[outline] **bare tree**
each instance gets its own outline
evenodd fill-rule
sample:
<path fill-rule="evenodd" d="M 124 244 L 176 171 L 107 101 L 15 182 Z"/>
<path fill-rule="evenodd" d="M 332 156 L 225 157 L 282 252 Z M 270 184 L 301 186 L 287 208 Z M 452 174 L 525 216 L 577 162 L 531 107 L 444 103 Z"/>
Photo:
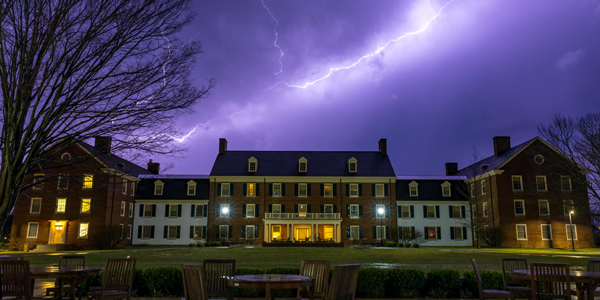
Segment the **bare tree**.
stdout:
<path fill-rule="evenodd" d="M 29 183 L 23 180 L 31 168 L 47 161 L 46 151 L 51 148 L 51 156 L 70 144 L 96 136 L 113 136 L 113 150 L 120 153 L 173 154 L 183 150 L 174 146 L 172 136 L 179 134 L 174 125 L 175 118 L 191 111 L 192 106 L 209 94 L 215 83 L 214 79 L 208 79 L 206 85 L 200 88 L 194 86 L 189 79 L 190 70 L 202 48 L 199 42 L 183 43 L 176 38 L 176 33 L 193 18 L 189 0 L 87 0 L 79 1 L 3 0 L 0 7 L 0 91 L 3 101 L 0 119 L 2 130 L 0 138 L 1 159 L 0 182 L 0 221 L 3 225 L 19 194 Z"/>

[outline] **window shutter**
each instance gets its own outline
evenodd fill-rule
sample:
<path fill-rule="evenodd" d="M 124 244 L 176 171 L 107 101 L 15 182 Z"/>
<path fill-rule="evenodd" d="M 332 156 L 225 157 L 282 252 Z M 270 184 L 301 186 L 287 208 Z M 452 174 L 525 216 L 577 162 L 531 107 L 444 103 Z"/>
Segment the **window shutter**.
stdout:
<path fill-rule="evenodd" d="M 234 183 L 230 183 L 230 194 L 228 195 L 233 196 L 234 194 Z"/>
<path fill-rule="evenodd" d="M 307 205 L 307 213 L 312 213 L 311 209 L 311 205 L 309 205 L 311 204 Z"/>
<path fill-rule="evenodd" d="M 441 227 L 437 227 L 437 238 L 440 239 L 441 239 Z"/>
<path fill-rule="evenodd" d="M 189 238 L 192 239 L 194 238 L 194 226 L 190 226 L 190 231 Z"/>
<path fill-rule="evenodd" d="M 436 218 L 440 218 L 440 210 L 439 205 L 436 205 Z"/>
<path fill-rule="evenodd" d="M 255 225 L 254 236 L 255 239 L 258 239 L 259 226 L 257 225 Z"/>
<path fill-rule="evenodd" d="M 202 228 L 202 238 L 206 239 L 208 238 L 207 235 L 207 226 L 201 226 Z"/>
<path fill-rule="evenodd" d="M 283 203 L 281 206 L 281 212 L 284 213 L 285 213 L 285 206 Z"/>
<path fill-rule="evenodd" d="M 242 238 L 245 238 L 246 236 L 245 231 L 246 233 L 246 228 L 247 227 L 243 226 L 241 228 L 241 234 Z"/>
<path fill-rule="evenodd" d="M 453 206 L 451 205 L 449 205 L 449 218 L 453 218 Z"/>
<path fill-rule="evenodd" d="M 320 196 L 324 196 L 324 185 L 322 182 L 320 185 Z"/>
<path fill-rule="evenodd" d="M 220 204 L 217 204 L 216 207 L 216 217 L 220 217 Z"/>
<path fill-rule="evenodd" d="M 233 238 L 232 237 L 232 227 L 233 226 L 229 225 L 228 236 L 229 239 Z"/>
<path fill-rule="evenodd" d="M 272 196 L 273 190 L 273 185 L 271 182 L 269 185 L 269 196 Z"/>
<path fill-rule="evenodd" d="M 415 217 L 414 214 L 414 205 L 410 205 L 410 218 L 414 218 Z"/>
<path fill-rule="evenodd" d="M 165 240 L 166 239 L 168 234 L 168 226 L 165 225 L 164 228 L 164 233 L 163 231 L 164 235 Z"/>
<path fill-rule="evenodd" d="M 359 238 L 361 238 L 362 240 L 363 236 L 363 227 L 361 226 L 359 226 Z"/>
<path fill-rule="evenodd" d="M 247 183 L 243 183 L 243 196 L 247 196 Z"/>
<path fill-rule="evenodd" d="M 463 235 L 463 239 L 465 239 L 466 241 L 467 237 L 467 227 L 462 227 Z"/>
<path fill-rule="evenodd" d="M 372 184 L 372 196 L 375 197 L 375 184 Z"/>
<path fill-rule="evenodd" d="M 271 213 L 272 213 L 272 204 L 269 204 L 268 208 L 268 212 Z"/>
<path fill-rule="evenodd" d="M 337 186 L 336 184 L 332 184 L 333 194 L 333 196 L 337 196 Z"/>
<path fill-rule="evenodd" d="M 256 196 L 259 196 L 260 184 L 257 183 L 255 186 L 256 194 Z"/>
<path fill-rule="evenodd" d="M 384 184 L 384 196 L 386 196 L 387 198 L 388 194 L 388 184 Z"/>
<path fill-rule="evenodd" d="M 309 184 L 311 183 L 307 184 L 307 196 L 311 196 L 311 184 Z"/>
<path fill-rule="evenodd" d="M 259 215 L 259 204 L 255 204 L 255 217 L 258 217 Z"/>
<path fill-rule="evenodd" d="M 182 215 L 182 206 L 180 203 L 178 206 L 178 217 L 181 217 Z"/>
<path fill-rule="evenodd" d="M 466 208 L 463 204 L 463 206 L 461 206 L 461 218 L 465 218 L 466 216 Z"/>
<path fill-rule="evenodd" d="M 324 213 L 324 205 L 320 205 L 320 213 Z"/>
<path fill-rule="evenodd" d="M 427 239 L 428 239 L 428 227 L 424 227 L 424 238 Z"/>
<path fill-rule="evenodd" d="M 294 213 L 298 213 L 299 212 L 297 203 L 295 206 L 294 204 Z"/>
<path fill-rule="evenodd" d="M 142 226 L 138 226 L 138 236 L 137 234 L 138 239 L 141 239 L 142 237 Z"/>
<path fill-rule="evenodd" d="M 362 196 L 362 184 L 358 184 L 359 197 L 360 196 Z"/>
<path fill-rule="evenodd" d="M 390 228 L 389 226 L 385 226 L 385 228 L 386 234 L 385 232 L 386 239 L 390 239 L 390 232 L 389 228 Z"/>
<path fill-rule="evenodd" d="M 219 225 L 214 225 L 215 239 L 219 239 L 220 237 L 220 230 Z"/>
<path fill-rule="evenodd" d="M 294 191 L 295 189 L 294 194 L 295 192 L 294 196 L 298 196 L 298 184 L 296 184 L 298 183 L 294 184 Z"/>
<path fill-rule="evenodd" d="M 165 217 L 168 217 L 169 215 L 169 211 L 170 207 L 169 204 L 166 204 L 165 207 Z"/>
<path fill-rule="evenodd" d="M 401 205 L 398 205 L 397 208 L 397 216 L 399 217 L 403 216 L 401 214 Z"/>
<path fill-rule="evenodd" d="M 347 239 L 350 239 L 350 226 L 346 226 L 347 228 L 346 229 Z"/>
<path fill-rule="evenodd" d="M 423 217 L 426 218 L 427 218 L 427 206 L 425 205 L 423 205 Z"/>
<path fill-rule="evenodd" d="M 243 204 L 243 212 L 242 216 L 245 217 L 246 217 L 246 204 Z"/>
<path fill-rule="evenodd" d="M 416 234 L 415 231 L 415 227 L 411 227 L 411 239 L 415 239 Z"/>
<path fill-rule="evenodd" d="M 151 231 L 150 238 L 154 239 L 152 238 L 154 238 L 155 230 L 155 226 L 151 226 Z"/>
<path fill-rule="evenodd" d="M 363 216 L 363 205 L 359 205 L 359 217 L 362 218 Z"/>
<path fill-rule="evenodd" d="M 450 234 L 451 240 L 454 240 L 455 236 L 454 235 L 454 227 L 450 227 Z"/>
<path fill-rule="evenodd" d="M 333 213 L 337 213 L 337 205 L 333 205 Z"/>
<path fill-rule="evenodd" d="M 156 217 L 156 204 L 152 204 L 152 217 Z"/>
<path fill-rule="evenodd" d="M 349 197 L 350 195 L 349 188 L 349 184 L 346 184 L 346 197 Z"/>
<path fill-rule="evenodd" d="M 195 206 L 193 203 L 191 206 L 191 217 L 195 217 Z"/>
<path fill-rule="evenodd" d="M 377 227 L 375 226 L 373 226 L 373 239 L 376 239 L 377 237 Z"/>
<path fill-rule="evenodd" d="M 385 217 L 388 218 L 389 218 L 390 213 L 389 210 L 389 205 L 385 205 Z"/>
<path fill-rule="evenodd" d="M 281 192 L 282 196 L 285 196 L 285 183 L 282 183 L 281 186 Z"/>
<path fill-rule="evenodd" d="M 208 215 L 208 205 L 204 205 L 203 214 L 204 217 L 207 217 Z"/>
<path fill-rule="evenodd" d="M 221 183 L 218 183 L 217 186 L 217 195 L 220 196 L 221 196 Z"/>
<path fill-rule="evenodd" d="M 376 218 L 376 206 L 374 203 L 372 206 L 372 218 Z"/>
<path fill-rule="evenodd" d="M 143 217 L 144 205 L 145 204 L 140 204 L 139 217 Z"/>
<path fill-rule="evenodd" d="M 350 205 L 346 205 L 347 218 L 351 217 L 350 216 Z"/>
<path fill-rule="evenodd" d="M 181 226 L 177 226 L 177 234 L 176 238 L 180 239 L 178 238 L 180 238 Z"/>

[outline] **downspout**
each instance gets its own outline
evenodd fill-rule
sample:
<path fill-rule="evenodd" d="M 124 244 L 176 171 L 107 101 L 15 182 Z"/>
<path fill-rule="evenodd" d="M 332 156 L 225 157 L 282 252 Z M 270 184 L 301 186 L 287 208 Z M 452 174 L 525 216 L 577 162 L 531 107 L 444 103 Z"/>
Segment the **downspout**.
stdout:
<path fill-rule="evenodd" d="M 265 213 L 263 215 L 263 223 L 265 227 L 266 230 L 263 230 L 263 234 L 268 234 L 270 229 L 271 228 L 266 228 L 267 224 L 264 219 L 268 210 L 268 209 L 266 205 L 266 195 L 264 194 L 268 193 L 266 183 L 266 178 L 263 178 L 263 209 Z M 264 242 L 269 242 L 269 238 L 270 237 L 266 236 L 262 238 Z"/>

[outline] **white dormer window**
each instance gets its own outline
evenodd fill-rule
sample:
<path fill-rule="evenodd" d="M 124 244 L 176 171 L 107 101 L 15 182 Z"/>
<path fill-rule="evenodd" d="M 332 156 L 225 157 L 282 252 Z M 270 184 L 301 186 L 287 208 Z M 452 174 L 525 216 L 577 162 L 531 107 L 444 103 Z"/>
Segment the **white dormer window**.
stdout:
<path fill-rule="evenodd" d="M 158 180 L 154 182 L 155 187 L 154 188 L 154 195 L 163 195 L 163 193 L 164 183 L 160 180 Z"/>
<path fill-rule="evenodd" d="M 248 172 L 256 172 L 257 170 L 258 164 L 258 160 L 254 157 L 252 157 L 248 159 L 249 164 L 248 167 Z"/>
<path fill-rule="evenodd" d="M 451 197 L 451 183 L 447 181 L 445 181 L 445 182 L 441 184 L 442 192 L 443 197 Z"/>
<path fill-rule="evenodd" d="M 413 181 L 409 183 L 409 193 L 410 197 L 418 197 L 418 183 L 415 181 Z"/>
<path fill-rule="evenodd" d="M 187 194 L 188 196 L 192 196 L 196 195 L 196 187 L 197 185 L 195 181 L 191 180 L 187 182 Z"/>
<path fill-rule="evenodd" d="M 357 171 L 357 159 L 353 157 L 348 160 L 348 171 L 351 173 L 356 173 Z"/>
<path fill-rule="evenodd" d="M 303 173 L 307 172 L 307 162 L 308 160 L 304 157 L 303 157 L 298 160 L 299 164 L 299 172 Z"/>

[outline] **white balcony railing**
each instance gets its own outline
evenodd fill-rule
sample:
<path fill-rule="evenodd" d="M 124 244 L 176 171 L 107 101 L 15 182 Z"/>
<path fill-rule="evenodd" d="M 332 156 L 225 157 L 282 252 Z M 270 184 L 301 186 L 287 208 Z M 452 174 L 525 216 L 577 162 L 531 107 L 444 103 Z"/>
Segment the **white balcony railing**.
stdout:
<path fill-rule="evenodd" d="M 278 220 L 289 220 L 293 219 L 308 220 L 340 220 L 340 213 L 265 213 L 265 219 Z"/>

